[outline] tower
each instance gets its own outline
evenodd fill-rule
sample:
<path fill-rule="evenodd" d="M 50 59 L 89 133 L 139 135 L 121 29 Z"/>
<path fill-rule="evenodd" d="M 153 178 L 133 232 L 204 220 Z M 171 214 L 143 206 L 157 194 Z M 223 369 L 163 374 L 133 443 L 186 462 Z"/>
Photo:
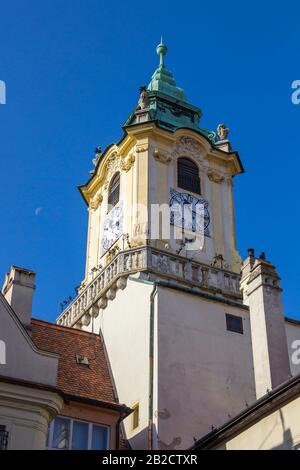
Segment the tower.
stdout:
<path fill-rule="evenodd" d="M 184 91 L 177 86 L 171 72 L 166 69 L 164 59 L 168 48 L 161 42 L 157 47 L 157 52 L 160 58 L 159 66 L 154 73 L 148 87 L 141 87 L 140 98 L 137 105 L 123 126 L 124 135 L 118 145 L 111 145 L 101 154 L 97 149 L 95 170 L 88 182 L 79 188 L 89 207 L 89 229 L 85 284 L 91 281 L 98 266 L 105 266 L 116 250 L 123 250 L 124 247 L 150 245 L 163 251 L 170 240 L 150 233 L 155 221 L 151 219 L 151 209 L 156 205 L 167 208 L 172 201 L 180 205 L 191 204 L 194 209 L 198 203 L 204 203 L 205 231 L 204 247 L 193 258 L 209 263 L 216 256 L 216 260 L 233 272 L 240 273 L 241 261 L 235 245 L 235 230 L 233 200 L 232 195 L 233 177 L 243 170 L 238 154 L 232 151 L 227 136 L 226 129 L 222 129 L 224 139 L 217 140 L 216 133 L 200 128 L 201 110 L 187 102 Z M 170 246 L 169 252 L 178 252 L 178 246 Z M 186 250 L 184 245 L 180 253 L 185 255 Z M 129 236 L 124 240 L 124 234 Z"/>
<path fill-rule="evenodd" d="M 244 171 L 238 153 L 232 150 L 227 138 L 228 130 L 223 124 L 218 127 L 218 135 L 201 127 L 202 110 L 188 103 L 184 91 L 177 86 L 172 74 L 165 66 L 166 46 L 161 42 L 158 46 L 159 64 L 147 87 L 141 87 L 138 103 L 123 126 L 124 134 L 120 141 L 104 150 L 96 149 L 95 167 L 89 180 L 79 188 L 89 210 L 86 272 L 77 297 L 58 318 L 58 323 L 101 333 L 104 339 L 119 400 L 134 408 L 134 414 L 125 421 L 125 433 L 134 448 L 179 449 L 192 445 L 193 439 L 225 421 L 256 398 L 252 354 L 249 309 L 243 302 L 240 286 L 241 259 L 236 249 L 233 195 L 233 177 Z"/>

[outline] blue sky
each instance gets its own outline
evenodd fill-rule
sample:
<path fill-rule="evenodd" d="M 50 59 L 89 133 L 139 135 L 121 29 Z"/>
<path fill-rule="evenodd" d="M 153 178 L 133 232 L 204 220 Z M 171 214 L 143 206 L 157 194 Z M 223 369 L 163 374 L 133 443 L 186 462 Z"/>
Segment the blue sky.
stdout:
<path fill-rule="evenodd" d="M 87 180 L 95 146 L 104 146 L 118 141 L 122 134 L 121 126 L 137 102 L 139 85 L 147 84 L 158 62 L 155 49 L 162 33 L 169 49 L 165 64 L 174 74 L 178 85 L 183 87 L 190 102 L 202 108 L 202 127 L 215 129 L 220 122 L 225 122 L 231 129 L 230 138 L 235 150 L 239 151 L 246 173 L 235 179 L 235 198 L 238 245 L 243 258 L 249 246 L 266 252 L 267 258 L 275 264 L 283 281 L 285 314 L 300 319 L 299 272 L 300 257 L 299 242 L 299 174 L 300 170 L 299 139 L 300 107 L 291 103 L 291 83 L 300 77 L 299 2 L 273 3 L 252 1 L 246 5 L 237 2 L 163 1 L 153 3 L 92 0 L 12 0 L 1 4 L 0 55 L 0 79 L 7 83 L 7 105 L 0 105 L 1 236 L 1 276 L 14 264 L 30 268 L 37 272 L 37 289 L 34 301 L 34 315 L 53 321 L 60 311 L 59 303 L 74 292 L 84 273 L 87 220 L 87 209 L 76 187 Z"/>

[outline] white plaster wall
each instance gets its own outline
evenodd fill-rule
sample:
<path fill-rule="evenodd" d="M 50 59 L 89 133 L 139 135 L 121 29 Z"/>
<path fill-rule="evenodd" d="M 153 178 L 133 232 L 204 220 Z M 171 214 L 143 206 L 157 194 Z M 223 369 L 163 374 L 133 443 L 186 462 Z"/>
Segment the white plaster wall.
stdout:
<path fill-rule="evenodd" d="M 253 350 L 254 352 L 253 356 L 255 371 L 255 375 L 256 393 L 257 399 L 261 397 L 267 393 L 267 390 L 272 390 L 272 379 L 270 363 L 270 352 L 269 347 L 267 326 L 265 312 L 266 314 L 262 289 L 256 289 L 249 297 L 249 304 L 251 315 L 251 329 Z"/>
<path fill-rule="evenodd" d="M 62 409 L 63 401 L 56 393 L 45 390 L 20 386 L 14 383 L 5 382 L 0 380 L 0 424 L 5 425 L 9 435 L 9 449 L 44 449 L 46 440 L 49 422 Z M 45 385 L 56 386 L 58 360 L 58 356 L 38 350 L 10 307 L 0 293 L 0 339 L 5 345 L 6 357 L 4 363 L 0 363 L 0 376 L 32 382 Z"/>
<path fill-rule="evenodd" d="M 13 450 L 45 450 L 49 423 L 61 409 L 63 405 L 63 400 L 54 392 L 11 384 L 0 381 L 0 425 L 4 425 L 9 434 L 8 445 L 8 449 Z"/>
<path fill-rule="evenodd" d="M 18 321 L 15 315 L 10 308 L 0 293 L 0 340 L 4 341 L 6 348 L 6 364 L 0 364 L 0 375 L 48 385 L 56 386 L 58 360 L 57 356 L 50 353 L 39 351 L 33 344 L 31 340 Z"/>
<path fill-rule="evenodd" d="M 256 388 L 257 398 L 259 398 L 267 393 L 267 391 L 279 385 L 288 379 L 291 373 L 288 352 L 285 324 L 282 312 L 281 290 L 272 286 L 261 283 L 268 276 L 257 275 L 248 286 L 248 291 L 251 322 L 251 329 L 254 358 Z"/>
<path fill-rule="evenodd" d="M 209 300 L 193 295 L 165 288 L 159 288 L 158 297 L 158 409 L 159 420 L 158 429 L 159 446 L 163 449 L 172 448 L 185 449 L 192 445 L 194 437 L 199 438 L 210 431 L 212 426 L 216 427 L 228 420 L 229 416 L 233 416 L 255 400 L 255 394 L 249 316 L 248 311 Z M 244 335 L 227 331 L 225 312 L 243 317 Z"/>
<path fill-rule="evenodd" d="M 260 420 L 255 424 L 231 440 L 226 443 L 226 450 L 290 450 L 300 445 L 300 422 L 299 418 L 300 408 L 300 398 L 299 397 L 268 416 Z"/>
<path fill-rule="evenodd" d="M 289 353 L 290 365 L 292 375 L 300 374 L 300 324 L 292 323 L 286 320 L 285 323 L 287 339 L 288 349 Z"/>
<path fill-rule="evenodd" d="M 5 295 L 5 298 L 23 324 L 27 326 L 31 324 L 32 305 L 32 301 L 34 290 L 34 282 L 32 282 L 32 288 L 28 287 L 28 285 L 21 285 L 22 279 L 22 274 L 19 281 L 17 276 L 16 284 L 12 285 Z M 28 282 L 25 277 L 25 282 Z"/>
<path fill-rule="evenodd" d="M 115 384 L 120 402 L 130 407 L 139 402 L 140 414 L 140 420 L 139 427 L 132 431 L 132 416 L 127 417 L 124 422 L 128 439 L 134 448 L 146 449 L 147 443 L 148 409 L 149 381 L 149 333 L 150 311 L 150 294 L 153 288 L 152 284 L 144 284 L 128 279 L 127 287 L 123 290 L 118 290 L 114 301 L 109 301 L 106 309 L 100 311 L 99 315 L 94 321 L 93 330 L 96 334 L 101 330 L 105 343 Z"/>

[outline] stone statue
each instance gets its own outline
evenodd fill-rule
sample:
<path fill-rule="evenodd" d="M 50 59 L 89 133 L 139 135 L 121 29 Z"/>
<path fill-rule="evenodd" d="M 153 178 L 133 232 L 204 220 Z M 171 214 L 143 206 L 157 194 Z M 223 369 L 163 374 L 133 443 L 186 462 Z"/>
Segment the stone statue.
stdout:
<path fill-rule="evenodd" d="M 95 166 L 96 166 L 102 154 L 102 150 L 100 146 L 99 146 L 95 148 L 95 156 L 93 160 L 92 161 L 94 165 Z"/>
<path fill-rule="evenodd" d="M 228 128 L 226 128 L 225 124 L 219 124 L 219 126 L 217 128 L 217 133 L 221 141 L 222 140 L 226 140 L 228 136 L 230 129 Z"/>
<path fill-rule="evenodd" d="M 144 110 L 142 109 L 147 109 L 149 106 L 149 100 L 146 88 L 147 87 L 144 86 L 140 87 L 140 97 L 138 103 L 139 109 Z"/>

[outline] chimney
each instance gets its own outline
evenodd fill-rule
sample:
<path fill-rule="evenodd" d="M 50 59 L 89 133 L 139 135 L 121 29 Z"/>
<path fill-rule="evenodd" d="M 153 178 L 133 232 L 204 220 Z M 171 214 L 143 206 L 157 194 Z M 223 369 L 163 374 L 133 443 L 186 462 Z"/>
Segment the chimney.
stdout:
<path fill-rule="evenodd" d="M 242 269 L 242 277 L 241 286 L 243 291 L 244 303 L 249 306 L 253 357 L 256 392 L 257 398 L 259 398 L 275 387 L 288 379 L 290 375 L 290 368 L 282 301 L 282 290 L 280 287 L 280 279 L 275 268 L 270 262 L 266 261 L 265 253 L 260 253 L 259 258 L 255 258 L 254 251 L 250 251 Z"/>
<path fill-rule="evenodd" d="M 6 274 L 4 283 L 2 289 L 2 293 L 24 326 L 30 330 L 32 307 L 32 303 L 33 293 L 35 289 L 35 274 L 33 271 L 20 267 L 12 266 L 8 274 Z"/>

